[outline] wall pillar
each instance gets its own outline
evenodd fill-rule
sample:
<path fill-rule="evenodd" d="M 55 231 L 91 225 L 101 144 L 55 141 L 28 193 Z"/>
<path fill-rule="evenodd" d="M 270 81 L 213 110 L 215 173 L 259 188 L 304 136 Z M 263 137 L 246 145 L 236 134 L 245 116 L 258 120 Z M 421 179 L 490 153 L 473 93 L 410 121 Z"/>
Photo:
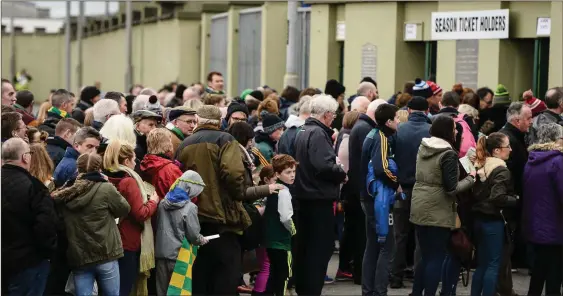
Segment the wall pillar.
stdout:
<path fill-rule="evenodd" d="M 563 86 L 563 2 L 559 1 L 551 1 L 551 22 L 550 45 L 548 87 Z"/>
<path fill-rule="evenodd" d="M 338 70 L 339 58 L 338 43 L 336 40 L 336 32 L 337 10 L 335 5 L 325 4 L 313 4 L 311 8 L 310 39 L 309 68 L 309 85 L 323 90 L 327 80 L 332 79 L 338 79 Z"/>
<path fill-rule="evenodd" d="M 200 38 L 201 36 L 200 45 L 200 68 L 199 79 L 202 84 L 207 85 L 207 75 L 209 71 L 210 49 L 210 30 L 212 13 L 203 12 L 201 16 L 201 33 Z"/>
<path fill-rule="evenodd" d="M 228 11 L 227 40 L 227 81 L 226 94 L 230 97 L 236 96 L 238 88 L 238 58 L 239 36 L 238 32 L 239 20 L 239 11 L 240 7 L 234 6 L 230 6 Z"/>
<path fill-rule="evenodd" d="M 285 74 L 286 64 L 287 38 L 288 34 L 287 17 L 287 2 L 266 1 L 262 7 L 261 54 L 261 65 L 260 82 L 262 86 L 266 84 L 281 93 L 283 86 L 283 79 Z"/>
<path fill-rule="evenodd" d="M 202 59 L 199 57 L 202 55 L 200 43 L 202 38 L 200 35 L 200 20 L 196 19 L 191 19 L 187 20 L 178 20 L 179 30 L 179 47 L 180 45 L 179 54 L 179 74 L 178 81 L 181 81 L 185 83 L 192 83 L 200 80 L 200 70 L 204 64 Z"/>

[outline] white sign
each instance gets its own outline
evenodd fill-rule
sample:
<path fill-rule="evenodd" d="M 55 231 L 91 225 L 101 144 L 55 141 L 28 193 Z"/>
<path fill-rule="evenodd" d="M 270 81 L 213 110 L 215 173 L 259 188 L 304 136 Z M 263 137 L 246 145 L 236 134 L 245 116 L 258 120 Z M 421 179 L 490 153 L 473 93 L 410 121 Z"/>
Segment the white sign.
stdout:
<path fill-rule="evenodd" d="M 341 21 L 339 21 L 338 23 L 337 21 L 336 34 L 336 40 L 339 41 L 343 41 L 345 40 L 346 30 L 346 26 L 345 22 Z"/>
<path fill-rule="evenodd" d="M 405 24 L 405 32 L 404 39 L 407 40 L 416 40 L 417 38 L 417 31 L 418 27 L 417 24 L 407 23 L 409 24 Z"/>
<path fill-rule="evenodd" d="M 536 35 L 539 36 L 550 36 L 551 26 L 551 18 L 541 17 L 537 19 L 537 30 Z"/>
<path fill-rule="evenodd" d="M 471 11 L 441 12 L 433 12 L 431 26 L 431 40 L 452 40 L 475 39 L 507 39 L 509 36 L 509 9 L 503 9 L 501 10 Z"/>

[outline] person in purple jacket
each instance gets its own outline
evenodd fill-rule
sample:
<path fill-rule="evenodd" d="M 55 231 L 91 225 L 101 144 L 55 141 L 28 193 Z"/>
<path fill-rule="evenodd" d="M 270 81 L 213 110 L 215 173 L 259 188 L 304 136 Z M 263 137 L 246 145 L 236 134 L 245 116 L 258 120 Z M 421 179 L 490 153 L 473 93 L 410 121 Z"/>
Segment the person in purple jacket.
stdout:
<path fill-rule="evenodd" d="M 535 255 L 528 295 L 541 295 L 545 285 L 546 295 L 561 295 L 561 287 L 563 276 L 563 127 L 555 123 L 550 123 L 539 127 L 537 143 L 529 147 L 530 151 L 528 161 L 524 168 L 523 211 L 523 232 L 525 237 L 534 247 Z"/>

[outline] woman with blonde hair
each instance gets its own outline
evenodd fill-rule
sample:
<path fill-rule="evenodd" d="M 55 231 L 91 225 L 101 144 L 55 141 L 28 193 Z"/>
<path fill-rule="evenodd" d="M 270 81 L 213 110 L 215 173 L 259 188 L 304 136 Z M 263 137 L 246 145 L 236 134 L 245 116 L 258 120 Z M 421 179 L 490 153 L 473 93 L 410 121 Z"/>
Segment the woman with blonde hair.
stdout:
<path fill-rule="evenodd" d="M 55 185 L 53 181 L 53 177 L 54 165 L 44 145 L 40 143 L 30 144 L 31 163 L 29 171 L 31 175 L 35 177 L 41 181 L 48 188 L 50 192 L 55 189 Z"/>
<path fill-rule="evenodd" d="M 119 259 L 120 283 L 120 295 L 130 295 L 135 285 L 136 295 L 148 295 L 147 282 L 150 271 L 155 267 L 154 252 L 154 239 L 151 221 L 151 217 L 155 214 L 159 200 L 158 196 L 152 187 L 147 185 L 134 170 L 136 164 L 134 146 L 119 139 L 112 139 L 105 152 L 103 160 L 104 173 L 108 176 L 108 180 L 113 184 L 130 205 L 131 209 L 128 216 L 119 221 L 119 228 L 125 256 Z"/>
<path fill-rule="evenodd" d="M 52 106 L 50 102 L 45 102 L 41 104 L 37 114 L 37 118 L 38 126 L 40 125 L 44 122 L 47 117 L 47 113 L 48 111 Z"/>
<path fill-rule="evenodd" d="M 53 199 L 62 213 L 68 242 L 67 259 L 74 275 L 75 295 L 92 295 L 95 280 L 103 295 L 119 295 L 120 289 L 120 269 L 118 265 L 118 259 L 123 257 L 123 248 L 119 230 L 114 219 L 126 217 L 131 207 L 116 189 L 101 173 L 102 165 L 102 158 L 96 154 L 83 154 L 77 158 L 77 167 L 79 175 L 72 185 L 63 187 L 53 193 Z"/>
<path fill-rule="evenodd" d="M 127 116 L 122 114 L 111 116 L 101 129 L 100 134 L 105 138 L 109 140 L 110 142 L 114 140 L 119 140 L 130 145 L 134 147 L 136 146 L 136 136 L 134 131 L 135 129 L 133 121 Z"/>
<path fill-rule="evenodd" d="M 144 180 L 154 186 L 159 197 L 162 200 L 168 192 L 173 183 L 182 175 L 182 172 L 177 164 L 173 159 L 173 148 L 171 140 L 171 133 L 165 128 L 158 128 L 151 131 L 147 136 L 147 152 L 141 162 L 140 169 L 142 173 Z"/>
<path fill-rule="evenodd" d="M 85 112 L 84 126 L 92 126 L 92 124 L 94 120 L 93 110 L 94 108 L 92 107 L 90 108 L 88 108 Z"/>

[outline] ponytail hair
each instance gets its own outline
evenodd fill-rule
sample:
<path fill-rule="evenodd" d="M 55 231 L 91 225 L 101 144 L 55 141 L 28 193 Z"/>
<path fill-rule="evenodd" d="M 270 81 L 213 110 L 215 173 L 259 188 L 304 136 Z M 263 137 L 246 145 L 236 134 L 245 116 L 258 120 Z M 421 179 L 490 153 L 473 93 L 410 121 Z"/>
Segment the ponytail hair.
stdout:
<path fill-rule="evenodd" d="M 99 172 L 102 168 L 102 159 L 98 154 L 92 153 L 86 153 L 88 154 L 83 154 L 78 157 L 77 161 L 77 165 L 78 173 L 82 174 L 83 173 Z"/>
<path fill-rule="evenodd" d="M 119 165 L 123 164 L 126 159 L 131 159 L 135 156 L 134 147 L 129 144 L 116 139 L 111 140 L 105 151 L 103 161 L 103 167 L 107 170 L 113 170 L 118 169 Z"/>
<path fill-rule="evenodd" d="M 494 149 L 501 148 L 504 140 L 507 136 L 504 134 L 499 132 L 495 132 L 487 136 L 480 137 L 477 143 L 476 152 L 476 163 L 479 167 L 484 164 L 487 157 L 491 157 L 493 153 Z"/>

